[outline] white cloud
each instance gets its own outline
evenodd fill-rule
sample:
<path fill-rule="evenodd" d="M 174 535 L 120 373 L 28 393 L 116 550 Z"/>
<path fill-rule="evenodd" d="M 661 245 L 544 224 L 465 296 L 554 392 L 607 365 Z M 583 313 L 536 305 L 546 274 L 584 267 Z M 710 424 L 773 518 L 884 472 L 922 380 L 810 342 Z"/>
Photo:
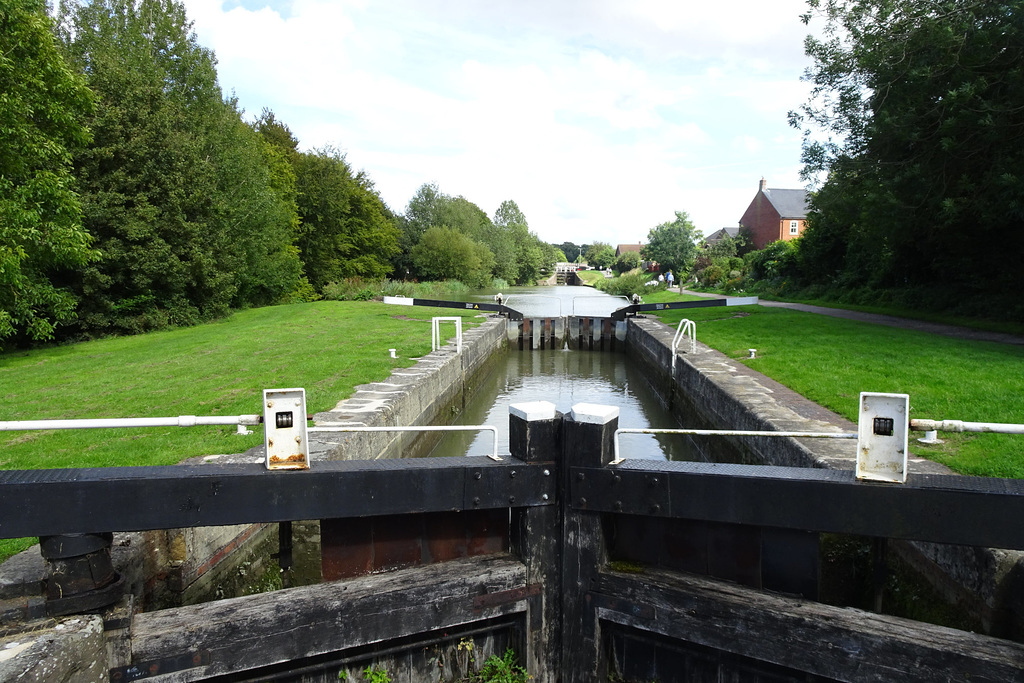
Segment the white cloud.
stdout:
<path fill-rule="evenodd" d="M 801 56 L 804 28 L 795 17 L 803 10 L 803 0 L 725 2 L 712 5 L 644 0 L 577 3 L 524 0 L 514 3 L 481 3 L 470 0 L 295 0 L 272 10 L 256 1 L 184 0 L 201 42 L 217 52 L 221 86 L 254 115 L 267 106 L 294 131 L 303 148 L 337 145 L 356 168 L 365 169 L 391 207 L 400 212 L 420 184 L 436 181 L 444 192 L 464 195 L 491 215 L 503 199 L 515 199 L 542 240 L 617 243 L 644 240 L 649 229 L 684 209 L 707 233 L 737 222 L 762 175 L 789 181 L 799 166 L 799 135 L 786 126 L 785 113 L 806 100 L 807 86 L 798 81 L 806 60 Z"/>

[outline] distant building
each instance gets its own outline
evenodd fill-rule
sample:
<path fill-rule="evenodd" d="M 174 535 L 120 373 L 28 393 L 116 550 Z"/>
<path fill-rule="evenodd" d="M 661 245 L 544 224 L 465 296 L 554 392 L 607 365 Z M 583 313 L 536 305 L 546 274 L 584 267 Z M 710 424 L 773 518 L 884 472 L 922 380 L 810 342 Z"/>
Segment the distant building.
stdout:
<path fill-rule="evenodd" d="M 707 236 L 704 241 L 706 245 L 710 246 L 719 242 L 727 236 L 733 239 L 738 237 L 740 229 L 739 227 L 725 227 Z"/>
<path fill-rule="evenodd" d="M 615 257 L 617 258 L 624 253 L 636 253 L 639 255 L 644 246 L 641 242 L 634 244 L 620 244 L 616 246 Z M 640 268 L 645 271 L 656 271 L 658 266 L 655 261 L 644 260 L 641 255 Z"/>
<path fill-rule="evenodd" d="M 771 242 L 782 240 L 791 240 L 800 236 L 805 228 L 808 196 L 807 191 L 800 189 L 782 189 L 766 187 L 766 180 L 762 178 L 759 185 L 759 190 L 740 220 L 740 227 L 749 229 L 754 249 L 761 249 Z"/>

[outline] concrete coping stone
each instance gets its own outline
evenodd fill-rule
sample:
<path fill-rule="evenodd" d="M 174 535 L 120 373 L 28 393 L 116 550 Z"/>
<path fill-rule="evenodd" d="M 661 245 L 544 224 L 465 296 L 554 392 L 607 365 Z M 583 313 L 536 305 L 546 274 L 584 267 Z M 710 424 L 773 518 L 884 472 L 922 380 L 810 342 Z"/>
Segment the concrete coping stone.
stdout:
<path fill-rule="evenodd" d="M 573 406 L 571 413 L 574 420 L 583 423 L 603 425 L 619 417 L 620 409 L 614 406 L 607 406 L 596 404 L 581 403 Z"/>
<path fill-rule="evenodd" d="M 556 411 L 556 407 L 553 403 L 546 401 L 536 401 L 532 402 L 524 402 L 509 405 L 509 411 L 511 415 L 527 421 L 549 420 L 555 418 Z"/>

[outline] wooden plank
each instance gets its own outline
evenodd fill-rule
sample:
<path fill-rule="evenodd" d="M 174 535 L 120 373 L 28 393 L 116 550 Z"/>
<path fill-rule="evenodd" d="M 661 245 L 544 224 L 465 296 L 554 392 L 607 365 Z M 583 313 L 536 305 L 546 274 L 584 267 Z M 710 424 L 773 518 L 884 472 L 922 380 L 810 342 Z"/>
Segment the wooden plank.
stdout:
<path fill-rule="evenodd" d="M 958 630 L 763 592 L 699 577 L 652 569 L 640 575 L 602 572 L 593 599 L 597 604 L 600 619 L 840 681 L 963 682 L 1024 682 L 1024 645 Z"/>
<path fill-rule="evenodd" d="M 541 474 L 544 468 L 506 459 L 499 463 L 483 457 L 317 462 L 308 471 L 269 471 L 261 464 L 222 465 L 212 464 L 151 467 L 0 472 L 0 538 L 110 531 L 128 531 L 367 516 L 470 509 L 486 509 L 516 507 L 551 504 L 542 498 L 554 499 L 553 481 Z"/>
<path fill-rule="evenodd" d="M 527 568 L 528 583 L 542 587 L 539 603 L 532 606 L 525 653 L 522 658 L 536 683 L 555 683 L 558 679 L 558 666 L 561 644 L 561 513 L 556 505 L 513 510 L 512 519 L 511 538 L 513 549 Z M 556 411 L 552 419 L 527 419 L 514 413 L 509 416 L 509 442 L 512 455 L 526 462 L 545 465 L 552 481 L 558 482 L 562 442 L 562 415 Z"/>
<path fill-rule="evenodd" d="M 634 459 L 608 469 L 579 468 L 570 480 L 573 499 L 587 498 L 591 510 L 665 516 L 697 520 L 924 541 L 949 544 L 1024 550 L 1024 527 L 1018 522 L 1024 515 L 1024 481 L 947 475 L 911 475 L 905 485 L 856 481 L 852 471 Z M 666 489 L 658 511 L 651 511 L 650 477 L 657 476 Z"/>
<path fill-rule="evenodd" d="M 161 682 L 185 682 L 297 660 L 526 611 L 531 592 L 526 585 L 526 568 L 506 554 L 481 558 L 465 559 L 371 576 L 137 615 L 132 625 L 132 662 L 139 668 L 162 662 L 190 662 L 194 656 L 198 664 L 159 676 Z M 480 600 L 481 596 L 509 591 L 502 599 Z"/>
<path fill-rule="evenodd" d="M 561 680 L 566 683 L 603 680 L 607 662 L 601 653 L 596 613 L 586 596 L 597 578 L 599 569 L 607 563 L 607 552 L 600 514 L 586 510 L 587 500 L 580 499 L 571 501 L 564 495 L 562 503 L 562 625 L 561 629 L 562 647 L 560 662 Z M 617 415 L 602 424 L 590 420 L 596 416 L 580 416 L 580 422 L 570 413 L 563 420 L 563 446 L 562 481 L 566 482 L 574 467 L 601 467 L 612 460 L 613 435 L 618 423 Z M 569 487 L 563 482 L 563 492 Z"/>

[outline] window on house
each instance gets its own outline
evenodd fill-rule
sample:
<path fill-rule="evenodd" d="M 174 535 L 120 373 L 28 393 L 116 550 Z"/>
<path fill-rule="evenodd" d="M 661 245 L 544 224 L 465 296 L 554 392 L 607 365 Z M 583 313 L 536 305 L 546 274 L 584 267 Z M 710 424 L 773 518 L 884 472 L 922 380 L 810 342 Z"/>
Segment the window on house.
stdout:
<path fill-rule="evenodd" d="M 790 221 L 789 230 L 789 235 L 798 235 L 798 221 Z"/>

